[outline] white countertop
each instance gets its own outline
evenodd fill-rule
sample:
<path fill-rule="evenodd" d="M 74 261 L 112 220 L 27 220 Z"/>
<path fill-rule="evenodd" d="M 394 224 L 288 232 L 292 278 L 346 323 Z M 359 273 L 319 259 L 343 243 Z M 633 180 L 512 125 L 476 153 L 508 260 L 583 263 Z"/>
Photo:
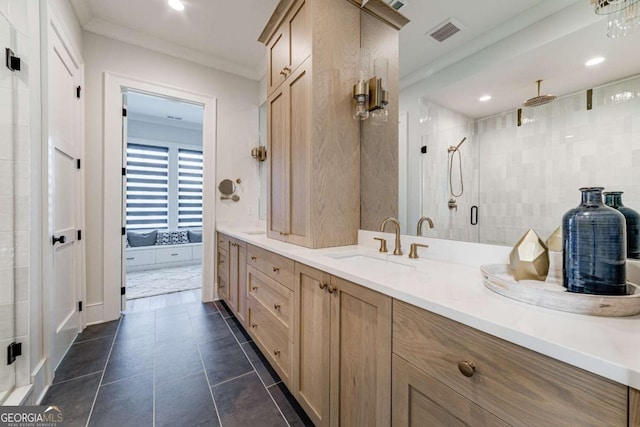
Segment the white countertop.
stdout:
<path fill-rule="evenodd" d="M 297 261 L 448 318 L 553 358 L 640 390 L 640 315 L 622 318 L 609 318 L 566 313 L 533 306 L 518 302 L 494 293 L 484 287 L 479 267 L 428 259 L 430 249 L 425 250 L 424 258 L 412 260 L 407 257 L 381 254 L 368 243 L 372 234 L 381 237 L 383 233 L 360 232 L 366 245 L 341 247 L 313 250 L 269 239 L 263 234 L 247 234 L 245 229 L 218 225 L 218 231 Z M 476 245 L 485 256 L 492 251 L 501 256 L 504 249 Z M 403 246 L 408 248 L 408 242 L 421 240 L 431 243 L 435 240 L 403 236 Z M 394 244 L 392 235 L 386 235 L 390 253 Z M 440 244 L 467 247 L 472 244 L 454 242 Z"/>

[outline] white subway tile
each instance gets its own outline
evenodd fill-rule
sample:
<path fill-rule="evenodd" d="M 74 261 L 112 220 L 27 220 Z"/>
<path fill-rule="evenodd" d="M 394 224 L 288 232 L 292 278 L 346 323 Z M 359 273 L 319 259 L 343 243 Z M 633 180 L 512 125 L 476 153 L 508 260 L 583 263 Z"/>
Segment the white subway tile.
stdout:
<path fill-rule="evenodd" d="M 15 290 L 14 281 L 15 273 L 13 268 L 2 268 L 0 271 L 0 305 L 13 303 L 15 300 Z"/>
<path fill-rule="evenodd" d="M 27 1 L 23 0 L 9 0 L 8 11 L 9 9 L 9 19 L 13 27 L 24 34 L 28 34 L 27 15 Z"/>

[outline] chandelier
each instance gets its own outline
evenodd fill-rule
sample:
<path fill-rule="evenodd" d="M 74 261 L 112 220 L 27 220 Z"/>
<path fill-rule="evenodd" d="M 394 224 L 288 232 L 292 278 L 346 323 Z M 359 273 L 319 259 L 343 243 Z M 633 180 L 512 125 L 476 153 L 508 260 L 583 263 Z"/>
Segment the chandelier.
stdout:
<path fill-rule="evenodd" d="M 640 0 L 590 0 L 595 7 L 595 13 L 601 15 L 607 15 L 607 35 L 612 38 L 622 37 L 630 34 L 640 28 L 640 16 L 639 12 L 640 6 Z"/>

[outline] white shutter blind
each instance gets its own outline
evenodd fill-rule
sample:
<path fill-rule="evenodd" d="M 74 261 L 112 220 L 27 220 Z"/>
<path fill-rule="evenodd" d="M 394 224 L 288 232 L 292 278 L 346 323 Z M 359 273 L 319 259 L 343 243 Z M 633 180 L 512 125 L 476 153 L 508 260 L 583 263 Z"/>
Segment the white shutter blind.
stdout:
<path fill-rule="evenodd" d="M 127 144 L 127 166 L 126 219 L 126 226 L 128 230 L 158 229 L 168 229 L 168 189 L 169 149 L 165 147 L 160 147 L 138 144 Z"/>
<path fill-rule="evenodd" d="M 203 158 L 202 151 L 182 149 L 179 149 L 178 156 L 178 228 L 202 228 L 202 184 Z"/>

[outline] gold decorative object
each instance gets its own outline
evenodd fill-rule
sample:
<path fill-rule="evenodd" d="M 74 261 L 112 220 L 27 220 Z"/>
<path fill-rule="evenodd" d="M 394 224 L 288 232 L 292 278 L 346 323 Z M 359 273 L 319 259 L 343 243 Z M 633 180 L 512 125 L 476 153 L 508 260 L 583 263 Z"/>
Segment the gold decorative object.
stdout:
<path fill-rule="evenodd" d="M 547 239 L 545 243 L 549 251 L 562 252 L 563 248 L 562 235 L 562 227 L 559 225 Z"/>
<path fill-rule="evenodd" d="M 529 229 L 516 244 L 510 254 L 510 267 L 516 280 L 535 280 L 544 281 L 547 276 L 549 268 L 549 256 L 548 249 L 546 245 L 534 230 Z"/>

